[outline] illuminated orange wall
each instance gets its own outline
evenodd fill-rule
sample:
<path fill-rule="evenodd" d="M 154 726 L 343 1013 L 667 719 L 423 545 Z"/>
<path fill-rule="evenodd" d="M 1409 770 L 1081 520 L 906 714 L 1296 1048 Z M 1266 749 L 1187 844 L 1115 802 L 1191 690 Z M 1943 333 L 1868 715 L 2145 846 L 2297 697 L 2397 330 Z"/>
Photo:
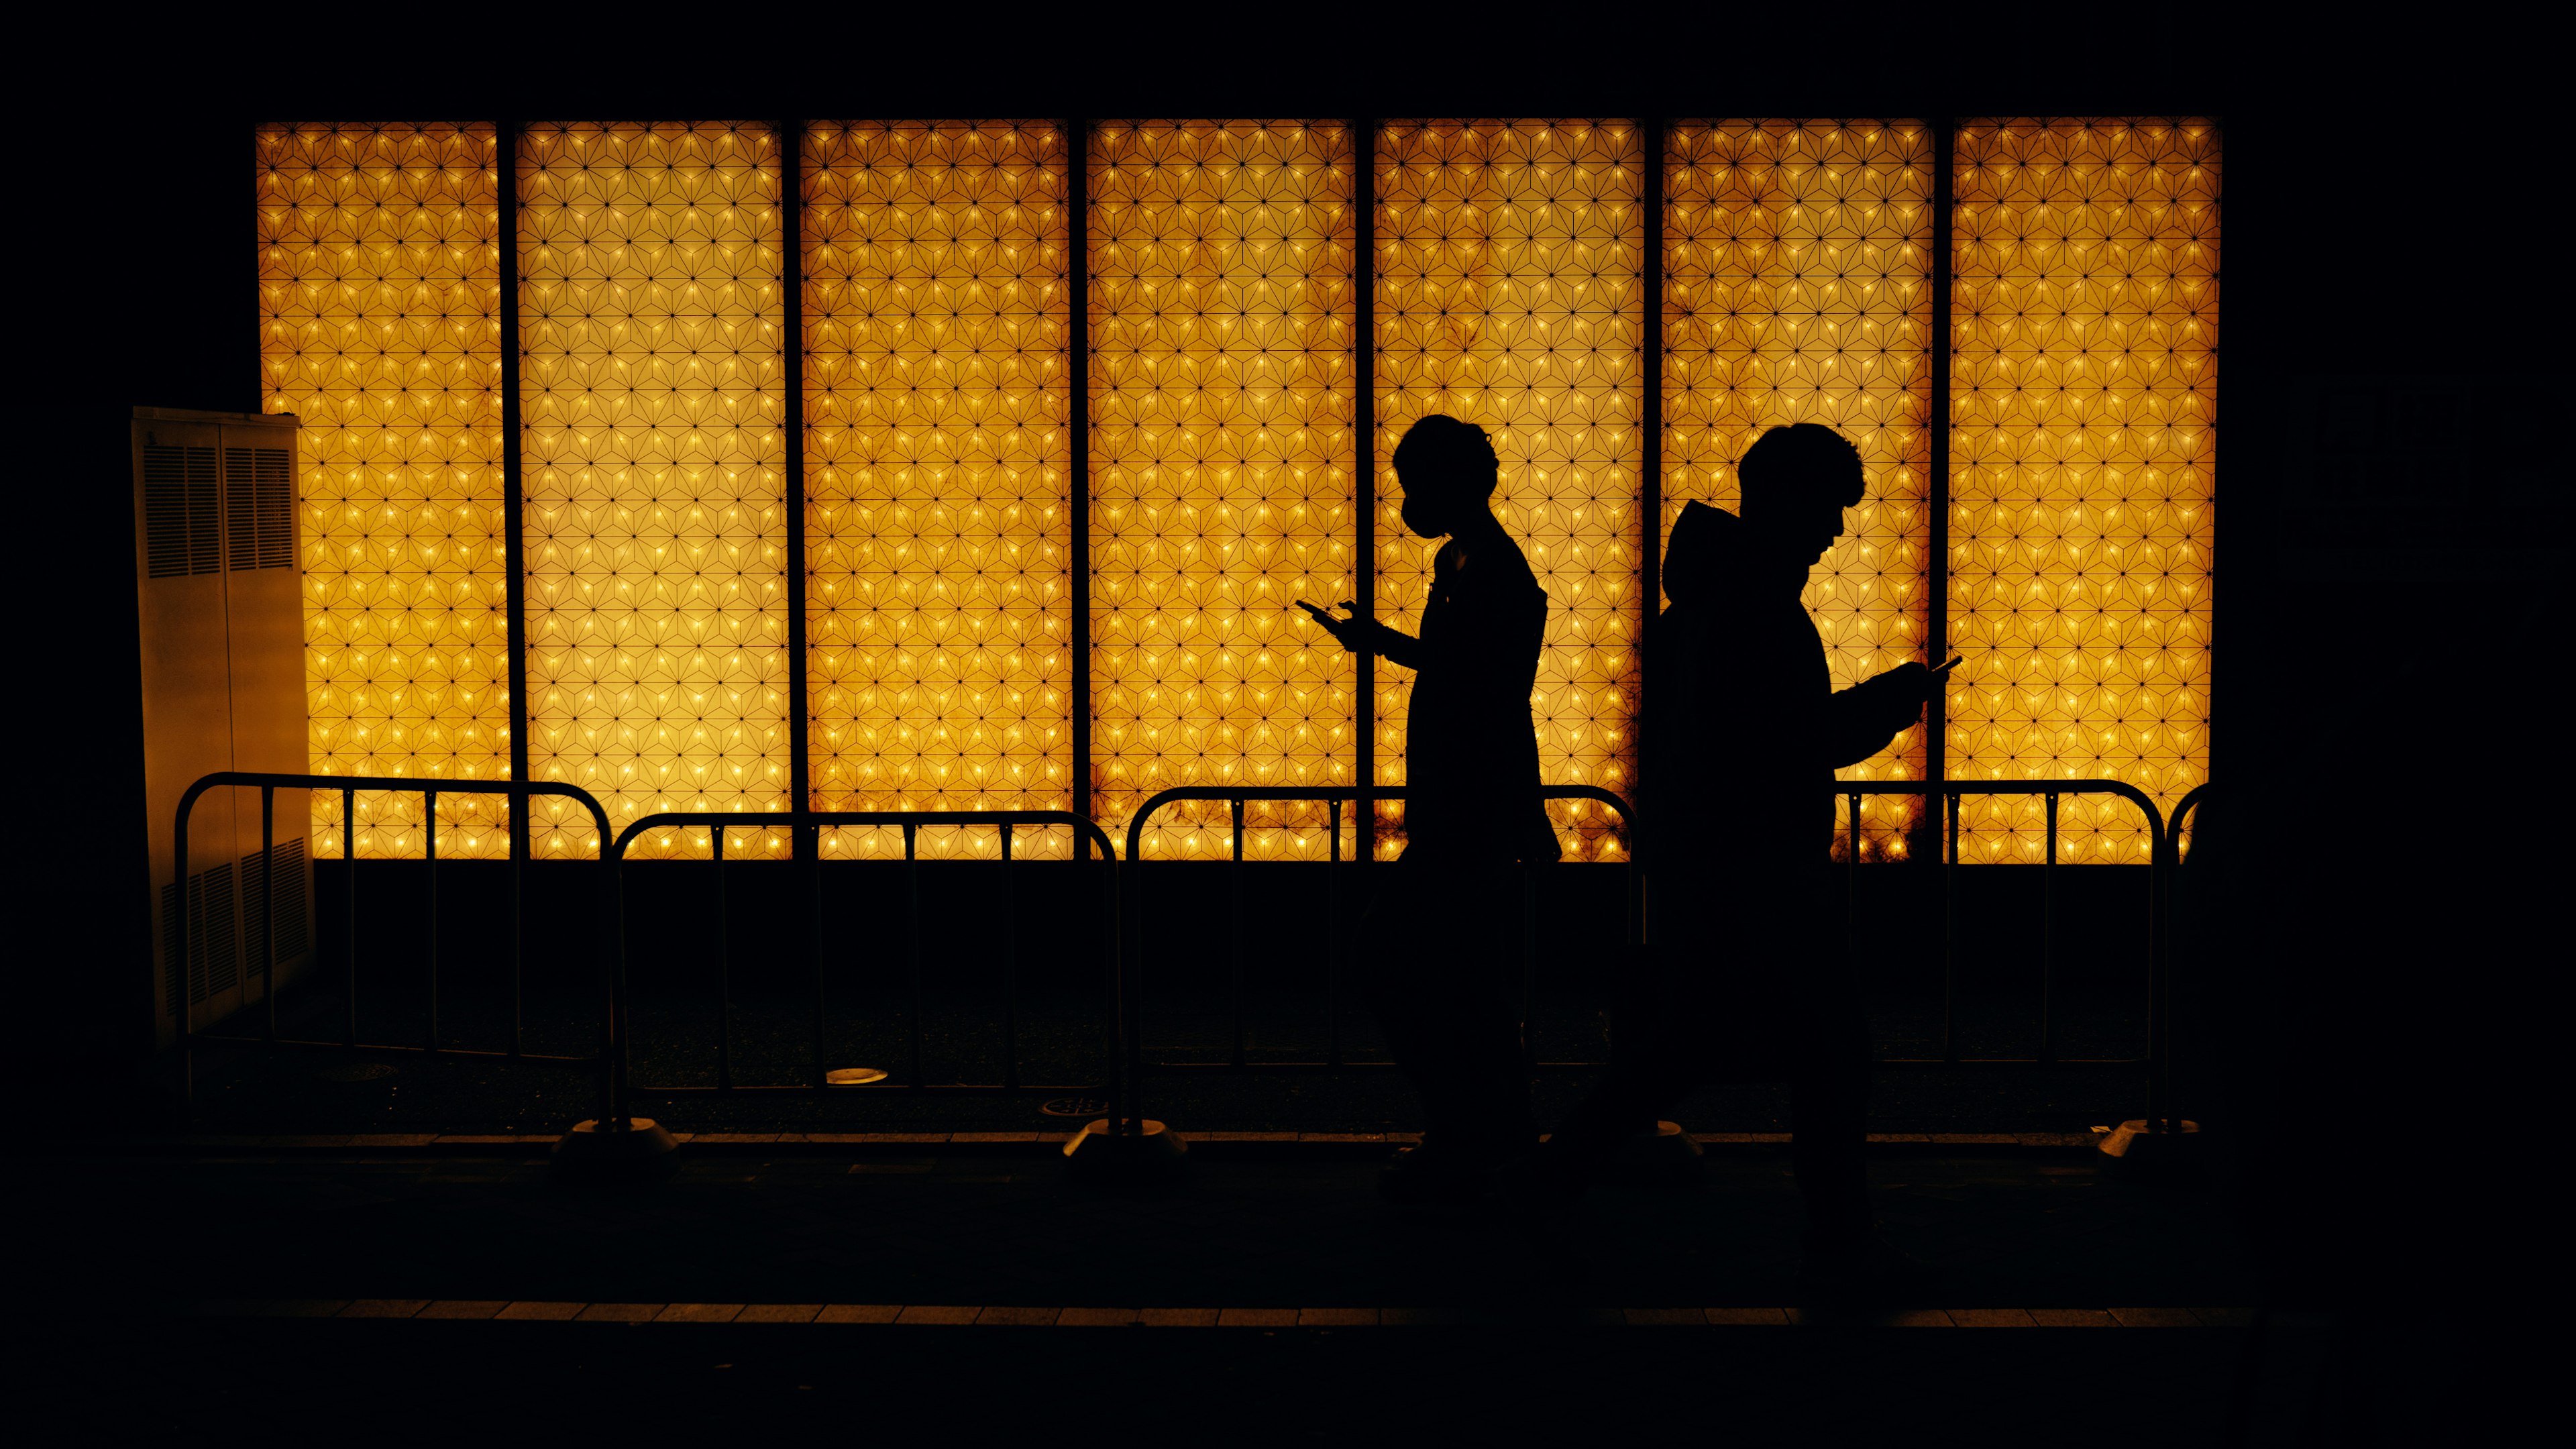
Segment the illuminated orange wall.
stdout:
<path fill-rule="evenodd" d="M 1868 481 L 1862 504 L 1846 513 L 1847 537 L 1816 564 L 1803 599 L 1823 636 L 1835 688 L 1923 656 L 1929 542 L 1933 199 L 1933 139 L 1920 122 L 1677 122 L 1667 128 L 1663 532 L 1689 501 L 1735 510 L 1741 499 L 1733 464 L 1767 427 L 1811 421 L 1831 425 L 1859 449 Z M 1901 857 L 1918 802 L 1898 797 L 1871 800 L 1864 806 L 1863 858 Z M 1838 773 L 1849 780 L 1922 780 L 1927 766 L 1922 725 L 1903 731 L 1879 756 Z"/>
<path fill-rule="evenodd" d="M 811 772 L 817 809 L 1078 809 L 1072 741 L 1080 652 L 1070 635 L 1066 143 L 1058 124 L 815 123 L 806 136 L 802 212 Z M 830 833 L 826 854 L 901 855 L 900 830 Z M 994 831 L 927 832 L 920 847 L 930 855 L 998 851 Z M 1061 853 L 1065 841 L 1021 835 L 1014 852 Z"/>
<path fill-rule="evenodd" d="M 1381 618 L 1416 625 L 1429 583 L 1433 548 L 1404 530 L 1391 454 L 1406 429 L 1421 415 L 1443 412 L 1487 429 L 1502 467 L 1495 512 L 1518 538 L 1551 606 L 1532 702 L 1545 780 L 1628 792 L 1634 768 L 1643 455 L 1645 145 L 1641 128 L 1629 121 L 1433 122 L 1388 124 L 1378 142 L 1377 348 L 1378 601 Z M 1409 671 L 1381 667 L 1377 715 L 1379 783 L 1402 784 Z M 1619 856 L 1622 847 L 1597 806 L 1552 806 L 1567 860 Z"/>
<path fill-rule="evenodd" d="M 510 768 L 504 505 L 500 455 L 501 330 L 497 147 L 489 124 L 260 127 L 256 134 L 263 409 L 300 417 L 312 764 L 320 772 L 474 781 L 508 780 Z M 420 796 L 368 793 L 357 796 L 356 849 L 363 855 L 422 855 Z M 466 796 L 442 800 L 440 854 L 451 857 L 508 855 L 507 806 Z M 315 853 L 335 857 L 343 847 L 338 793 L 315 791 Z"/>
<path fill-rule="evenodd" d="M 2110 777 L 2141 787 L 2166 812 L 2207 775 L 2216 390 L 2219 140 L 2208 122 L 2008 121 L 1964 123 L 1956 150 L 1950 639 L 1965 658 L 1948 700 L 1950 776 L 1961 781 Z M 2103 796 L 2065 801 L 2060 859 L 2145 861 L 2151 845 L 2134 807 Z M 2034 860 L 2044 853 L 2040 800 L 1971 800 L 1963 857 Z"/>
<path fill-rule="evenodd" d="M 1381 662 L 1375 699 L 1360 700 L 1355 665 L 1292 607 L 1354 598 L 1365 563 L 1389 623 L 1417 625 L 1431 550 L 1402 529 L 1391 451 L 1415 418 L 1442 411 L 1487 427 L 1504 467 L 1497 504 L 1552 598 L 1533 711 L 1549 780 L 1635 789 L 1648 378 L 1661 384 L 1660 533 L 1688 500 L 1735 506 L 1734 460 L 1767 426 L 1821 420 L 1861 448 L 1869 492 L 1806 592 L 1838 685 L 1922 655 L 1930 627 L 1936 136 L 1916 121 L 1670 121 L 1655 159 L 1646 126 L 1617 120 L 1526 121 L 1103 122 L 1070 139 L 1058 123 L 814 122 L 791 158 L 767 124 L 538 124 L 515 141 L 530 767 L 598 793 L 619 825 L 653 811 L 785 810 L 800 727 L 817 809 L 1072 808 L 1119 830 L 1145 796 L 1176 784 L 1350 786 L 1371 717 L 1377 784 L 1402 784 L 1409 671 Z M 1946 700 L 1945 767 L 1954 781 L 2119 777 L 2169 805 L 2206 775 L 2215 389 L 2218 133 L 2201 121 L 1968 121 L 1954 146 L 1946 642 L 1968 659 Z M 489 125 L 263 126 L 257 138 L 265 406 L 301 415 L 315 768 L 473 781 L 507 777 L 511 726 L 502 532 L 500 145 Z M 1968 859 L 2037 859 L 2039 805 L 1970 800 Z M 2067 803 L 2064 860 L 2143 859 L 2124 807 Z M 1320 806 L 1254 807 L 1249 858 L 1321 858 Z M 421 855 L 418 797 L 359 797 L 361 854 Z M 1233 846 L 1222 806 L 1161 813 L 1148 853 L 1216 858 Z M 441 855 L 504 854 L 505 811 L 443 801 Z M 789 658 L 789 487 L 802 443 L 806 658 Z M 1570 858 L 1619 859 L 1625 843 L 1597 809 L 1556 810 Z M 1845 778 L 1911 781 L 1930 765 L 1919 727 Z M 587 823 L 542 804 L 533 821 L 540 855 L 589 855 Z M 1863 856 L 1901 856 L 1915 804 L 1872 804 Z M 1661 298 L 1647 295 L 1650 167 L 1661 164 Z M 899 831 L 830 834 L 827 854 L 899 855 Z M 990 831 L 925 832 L 925 854 L 991 854 Z M 1086 344 L 1088 434 L 1072 434 L 1075 337 Z M 668 830 L 638 853 L 704 855 L 706 831 Z M 316 850 L 338 851 L 337 796 L 317 794 Z M 783 832 L 733 834 L 730 855 L 785 855 Z M 803 436 L 788 436 L 789 372 L 801 348 Z M 1359 558 L 1364 487 L 1375 491 L 1375 559 Z M 1078 166 L 1087 195 L 1079 255 L 1067 203 Z M 1384 806 L 1376 849 L 1401 848 L 1400 807 Z M 810 718 L 790 720 L 789 681 L 803 668 Z M 1063 854 L 1064 838 L 1022 835 L 1023 853 Z"/>

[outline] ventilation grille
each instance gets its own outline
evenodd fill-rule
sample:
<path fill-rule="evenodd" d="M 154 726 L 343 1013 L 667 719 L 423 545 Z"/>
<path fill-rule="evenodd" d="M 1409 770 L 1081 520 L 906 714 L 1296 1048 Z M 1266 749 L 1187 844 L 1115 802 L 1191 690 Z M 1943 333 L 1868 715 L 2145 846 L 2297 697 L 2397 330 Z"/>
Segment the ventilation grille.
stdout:
<path fill-rule="evenodd" d="M 308 924 L 303 863 L 305 846 L 301 837 L 279 842 L 245 860 L 242 908 L 250 939 L 249 949 L 252 974 L 257 974 L 260 959 L 263 903 L 261 895 L 272 860 L 278 873 L 274 914 L 276 959 L 282 963 L 304 954 L 308 947 Z"/>
<path fill-rule="evenodd" d="M 294 493 L 287 449 L 237 447 L 224 449 L 224 479 L 229 568 L 236 571 L 288 567 L 294 564 L 292 548 Z"/>
<path fill-rule="evenodd" d="M 216 448 L 147 444 L 144 450 L 147 575 L 153 577 L 215 573 L 222 567 Z"/>
<path fill-rule="evenodd" d="M 185 917 L 188 1003 L 197 1004 L 238 984 L 239 970 L 232 863 L 227 863 L 189 876 Z M 177 885 L 163 888 L 163 937 L 165 944 L 167 1014 L 177 1015 L 179 999 L 177 932 L 182 926 Z"/>

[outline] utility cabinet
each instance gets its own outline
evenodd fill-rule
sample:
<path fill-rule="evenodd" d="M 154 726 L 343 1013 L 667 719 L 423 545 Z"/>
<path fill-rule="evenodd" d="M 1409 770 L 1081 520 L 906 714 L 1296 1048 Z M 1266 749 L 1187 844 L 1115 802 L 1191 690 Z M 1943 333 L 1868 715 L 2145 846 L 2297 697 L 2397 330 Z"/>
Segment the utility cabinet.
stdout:
<path fill-rule="evenodd" d="M 205 1030 L 290 980 L 308 964 L 314 944 L 309 792 L 280 788 L 265 824 L 257 788 L 216 788 L 199 797 L 189 820 L 187 874 L 178 878 L 175 811 L 186 788 L 208 773 L 231 770 L 304 774 L 309 769 L 296 417 L 136 407 L 132 419 L 133 506 L 153 934 L 152 1003 L 156 1044 L 172 1044 L 183 1000 L 194 1029 Z M 186 981 L 179 980 L 183 931 Z"/>

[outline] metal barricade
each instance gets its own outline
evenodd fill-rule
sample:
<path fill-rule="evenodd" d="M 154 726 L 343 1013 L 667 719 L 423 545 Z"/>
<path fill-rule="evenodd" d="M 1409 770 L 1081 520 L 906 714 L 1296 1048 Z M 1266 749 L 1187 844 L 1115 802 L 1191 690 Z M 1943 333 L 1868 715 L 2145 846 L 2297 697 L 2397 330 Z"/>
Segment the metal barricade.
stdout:
<path fill-rule="evenodd" d="M 1125 930 L 1132 1009 L 1142 1013 L 1143 932 L 1139 871 L 1144 832 L 1155 812 L 1178 802 L 1228 803 L 1232 826 L 1227 934 L 1230 1049 L 1228 1061 L 1211 1063 L 1135 1060 L 1134 1069 L 1164 1071 L 1222 1070 L 1270 1073 L 1294 1073 L 1392 1067 L 1392 1062 L 1348 1060 L 1342 1036 L 1344 868 L 1366 859 L 1368 822 L 1354 821 L 1354 859 L 1343 860 L 1341 802 L 1404 801 L 1404 788 L 1182 787 L 1156 793 L 1135 812 L 1128 825 L 1127 921 Z M 1253 1062 L 1247 1056 L 1243 910 L 1244 812 L 1252 802 L 1323 802 L 1329 810 L 1325 936 L 1327 942 L 1325 980 L 1326 1054 L 1321 1061 Z M 1634 809 L 1618 794 L 1594 787 L 1556 786 L 1539 790 L 1542 801 L 1577 800 L 1601 804 L 1616 812 L 1628 829 L 1625 939 L 1632 947 L 1642 940 L 1644 879 L 1639 870 L 1639 833 Z M 1534 991 L 1537 947 L 1536 893 L 1523 890 L 1524 1003 Z M 1586 1068 L 1585 1062 L 1532 1062 L 1533 1067 L 1554 1070 Z M 1128 1038 L 1141 1044 L 1141 1018 L 1126 1025 Z"/>
<path fill-rule="evenodd" d="M 616 836 L 608 853 L 617 883 L 612 997 L 617 1021 L 627 1021 L 625 870 L 628 847 L 641 835 L 662 829 L 708 830 L 717 876 L 718 947 L 715 965 L 719 996 L 718 1073 L 715 1086 L 634 1087 L 631 1077 L 631 1033 L 621 1030 L 612 1081 L 613 1100 L 622 1105 L 633 1090 L 659 1097 L 750 1092 L 822 1093 L 882 1081 L 882 1072 L 832 1067 L 828 1059 L 823 874 L 818 845 L 821 830 L 854 827 L 901 827 L 906 871 L 906 964 L 909 1005 L 908 1073 L 893 1090 L 998 1093 L 1028 1091 L 1085 1092 L 1105 1089 L 1114 1120 L 1127 1094 L 1117 1063 L 1124 1059 L 1117 942 L 1116 861 L 1112 839 L 1095 823 L 1071 812 L 1030 810 L 971 812 L 908 811 L 667 813 L 641 817 Z M 1061 1085 L 1027 1084 L 1020 1079 L 1017 1032 L 1020 949 L 1014 882 L 1019 861 L 1013 847 L 1015 828 L 1069 828 L 1077 838 L 1077 864 L 1096 863 L 1104 873 L 1099 897 L 1106 1053 L 1102 1082 Z M 923 930 L 920 912 L 919 831 L 928 827 L 987 827 L 999 829 L 1004 931 L 1004 1080 L 997 1083 L 930 1083 L 925 1076 L 923 1032 Z M 797 864 L 809 872 L 807 930 L 815 1013 L 806 1081 L 771 1086 L 734 1081 L 732 975 L 724 876 L 725 832 L 734 827 L 790 832 Z"/>
<path fill-rule="evenodd" d="M 441 1045 L 437 1000 L 439 983 L 437 803 L 441 795 L 507 796 L 522 822 L 530 796 L 570 798 L 589 811 L 603 841 L 610 838 L 606 813 L 593 796 L 575 786 L 546 783 L 435 781 L 416 778 L 218 771 L 194 781 L 177 804 L 174 834 L 175 880 L 184 899 L 189 870 L 189 825 L 195 803 L 208 790 L 225 786 L 260 789 L 263 842 L 275 838 L 275 793 L 280 789 L 335 790 L 342 795 L 342 858 L 345 865 L 342 1031 L 339 1041 L 280 1037 L 276 1021 L 276 871 L 262 870 L 258 963 L 265 1019 L 258 1037 L 220 1036 L 195 1031 L 189 991 L 175 992 L 178 1101 L 183 1122 L 193 1106 L 194 1045 L 203 1042 L 266 1047 L 483 1057 L 585 1067 L 601 1075 L 601 1120 L 609 1120 L 616 1102 L 613 1084 L 617 1023 L 611 998 L 604 990 L 598 1053 L 584 1057 L 525 1052 L 523 1045 L 523 828 L 513 828 L 510 948 L 510 1029 L 507 1050 L 495 1051 Z M 362 790 L 418 793 L 424 795 L 428 904 L 426 913 L 427 981 L 427 1032 L 419 1045 L 358 1041 L 358 941 L 355 796 Z M 172 963 L 181 983 L 188 981 L 188 929 L 168 932 Z M 603 958 L 602 987 L 612 983 L 616 962 Z"/>

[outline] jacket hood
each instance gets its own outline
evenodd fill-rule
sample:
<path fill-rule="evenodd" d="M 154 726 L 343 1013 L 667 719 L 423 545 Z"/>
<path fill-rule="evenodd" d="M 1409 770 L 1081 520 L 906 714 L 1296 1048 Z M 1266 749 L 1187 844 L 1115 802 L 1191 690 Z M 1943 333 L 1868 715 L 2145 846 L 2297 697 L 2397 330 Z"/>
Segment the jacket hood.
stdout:
<path fill-rule="evenodd" d="M 1739 578 L 1749 565 L 1748 542 L 1742 521 L 1737 515 L 1697 501 L 1686 505 L 1671 530 L 1662 570 L 1662 589 L 1674 605 L 1696 604 L 1712 599 L 1731 578 Z"/>

